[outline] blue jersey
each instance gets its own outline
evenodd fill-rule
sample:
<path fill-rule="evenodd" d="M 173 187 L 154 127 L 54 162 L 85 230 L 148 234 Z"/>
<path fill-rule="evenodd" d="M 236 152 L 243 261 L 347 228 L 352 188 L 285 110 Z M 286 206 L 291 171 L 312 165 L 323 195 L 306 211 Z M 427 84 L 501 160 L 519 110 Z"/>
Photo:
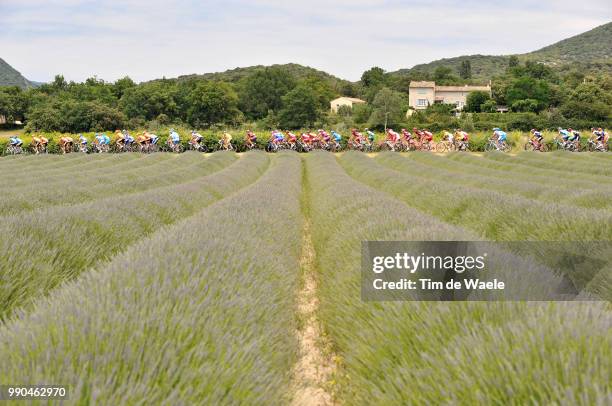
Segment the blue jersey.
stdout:
<path fill-rule="evenodd" d="M 10 139 L 10 143 L 13 145 L 21 144 L 22 142 L 22 140 L 20 138 L 16 137 L 11 137 Z"/>
<path fill-rule="evenodd" d="M 104 143 L 104 144 L 109 145 L 110 145 L 110 138 L 105 134 L 102 135 Z"/>
<path fill-rule="evenodd" d="M 284 137 L 282 133 L 276 133 L 275 132 L 274 137 L 277 141 L 283 141 L 284 139 Z"/>
<path fill-rule="evenodd" d="M 334 131 L 331 132 L 333 137 L 336 142 L 340 142 L 342 138 L 342 136 L 338 133 Z"/>
<path fill-rule="evenodd" d="M 566 139 L 569 138 L 570 134 L 569 131 L 565 130 L 560 130 L 559 133 L 562 137 L 562 138 Z"/>
<path fill-rule="evenodd" d="M 81 144 L 87 144 L 88 142 L 87 138 L 83 137 L 85 136 L 81 136 L 79 137 Z"/>
<path fill-rule="evenodd" d="M 499 141 L 505 141 L 507 139 L 507 135 L 506 132 L 499 130 L 500 131 L 495 131 L 495 135 L 496 135 Z"/>
<path fill-rule="evenodd" d="M 170 137 L 173 142 L 178 142 L 180 141 L 180 137 L 178 133 L 174 131 L 170 133 Z"/>

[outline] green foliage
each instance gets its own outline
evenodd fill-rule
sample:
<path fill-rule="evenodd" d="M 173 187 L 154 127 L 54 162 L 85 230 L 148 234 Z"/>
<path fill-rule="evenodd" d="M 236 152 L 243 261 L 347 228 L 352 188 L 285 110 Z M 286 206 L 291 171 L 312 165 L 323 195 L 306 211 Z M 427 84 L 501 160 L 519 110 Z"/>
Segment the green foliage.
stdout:
<path fill-rule="evenodd" d="M 270 67 L 256 71 L 250 75 L 243 78 L 240 83 L 240 107 L 247 117 L 251 119 L 260 119 L 266 116 L 270 110 L 279 112 L 282 107 L 282 97 L 295 87 L 296 81 L 294 77 L 287 71 L 279 67 Z"/>
<path fill-rule="evenodd" d="M 465 60 L 461 62 L 461 65 L 459 71 L 459 76 L 463 79 L 469 79 L 472 77 L 471 68 L 471 63 L 469 60 Z"/>
<path fill-rule="evenodd" d="M 518 100 L 512 103 L 511 107 L 513 111 L 518 112 L 537 112 L 542 109 L 542 103 L 537 100 L 533 99 L 525 99 L 523 100 Z"/>
<path fill-rule="evenodd" d="M 385 83 L 385 72 L 382 68 L 378 67 L 374 67 L 362 73 L 361 80 L 362 84 L 367 88 L 383 86 Z"/>
<path fill-rule="evenodd" d="M 282 99 L 284 108 L 279 112 L 279 124 L 284 128 L 293 129 L 311 126 L 320 118 L 320 104 L 319 95 L 311 87 L 304 83 L 301 83 L 285 95 Z"/>
<path fill-rule="evenodd" d="M 238 108 L 238 96 L 230 85 L 222 82 L 208 82 L 199 83 L 190 94 L 188 100 L 190 106 L 187 112 L 187 118 L 189 123 L 196 127 L 207 127 L 213 124 L 220 123 L 229 124 L 236 123 L 239 119 L 241 114 Z"/>
<path fill-rule="evenodd" d="M 153 120 L 161 114 L 165 114 L 173 117 L 177 115 L 178 111 L 178 107 L 176 97 L 176 87 L 166 82 L 150 82 L 134 87 L 127 88 L 120 100 L 120 106 L 123 112 L 130 118 L 139 117 L 145 120 Z"/>
<path fill-rule="evenodd" d="M 125 116 L 118 110 L 95 101 L 81 102 L 70 100 L 64 101 L 56 101 L 52 104 L 37 106 L 28 113 L 28 123 L 26 127 L 26 131 L 57 131 L 67 133 L 72 133 L 83 132 L 92 130 L 97 131 L 101 131 L 107 129 L 113 129 L 122 128 L 126 122 Z"/>
<path fill-rule="evenodd" d="M 506 90 L 505 98 L 508 104 L 511 105 L 518 101 L 528 99 L 532 99 L 536 101 L 538 105 L 537 104 L 538 111 L 544 108 L 548 104 L 550 93 L 550 89 L 548 84 L 546 81 L 532 78 L 531 77 L 523 76 L 511 82 L 510 86 Z"/>
<path fill-rule="evenodd" d="M 25 92 L 18 86 L 13 86 L 9 87 L 0 87 L 0 116 L 4 116 L 7 122 L 20 121 L 24 121 L 26 112 L 29 104 L 29 101 Z"/>
<path fill-rule="evenodd" d="M 386 128 L 387 126 L 396 125 L 404 120 L 407 106 L 405 95 L 399 92 L 398 92 L 385 87 L 378 91 L 372 104 L 372 112 L 368 121 L 371 126 L 383 126 Z"/>
<path fill-rule="evenodd" d="M 466 100 L 465 111 L 470 112 L 481 112 L 482 110 L 481 106 L 490 100 L 489 92 L 479 91 L 469 93 Z"/>

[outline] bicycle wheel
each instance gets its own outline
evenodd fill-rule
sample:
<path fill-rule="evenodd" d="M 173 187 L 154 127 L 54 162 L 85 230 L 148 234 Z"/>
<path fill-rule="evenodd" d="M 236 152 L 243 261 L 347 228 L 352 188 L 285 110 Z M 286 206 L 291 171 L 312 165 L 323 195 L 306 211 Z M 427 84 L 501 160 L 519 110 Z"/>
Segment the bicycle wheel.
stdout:
<path fill-rule="evenodd" d="M 447 151 L 447 147 L 446 143 L 442 142 L 438 142 L 440 143 L 437 143 L 435 148 L 436 152 L 442 153 Z"/>

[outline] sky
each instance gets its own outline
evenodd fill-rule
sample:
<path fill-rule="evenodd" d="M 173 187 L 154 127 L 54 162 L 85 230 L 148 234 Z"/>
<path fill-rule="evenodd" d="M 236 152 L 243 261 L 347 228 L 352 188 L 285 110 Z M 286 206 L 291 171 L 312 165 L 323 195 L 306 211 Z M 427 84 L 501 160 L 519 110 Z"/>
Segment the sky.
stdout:
<path fill-rule="evenodd" d="M 284 0 L 176 0 L 172 1 L 150 0 L 93 1 L 89 0 L 0 0 L 0 57 L 32 81 L 51 81 L 56 74 L 63 74 L 67 80 L 81 81 L 93 75 L 110 82 L 127 75 L 138 82 L 157 78 L 220 71 L 237 67 L 294 62 L 320 69 L 344 79 L 358 80 L 362 72 L 373 66 L 392 71 L 441 58 L 472 54 L 507 54 L 529 52 L 612 21 L 612 6 L 609 0 L 459 0 Z"/>

